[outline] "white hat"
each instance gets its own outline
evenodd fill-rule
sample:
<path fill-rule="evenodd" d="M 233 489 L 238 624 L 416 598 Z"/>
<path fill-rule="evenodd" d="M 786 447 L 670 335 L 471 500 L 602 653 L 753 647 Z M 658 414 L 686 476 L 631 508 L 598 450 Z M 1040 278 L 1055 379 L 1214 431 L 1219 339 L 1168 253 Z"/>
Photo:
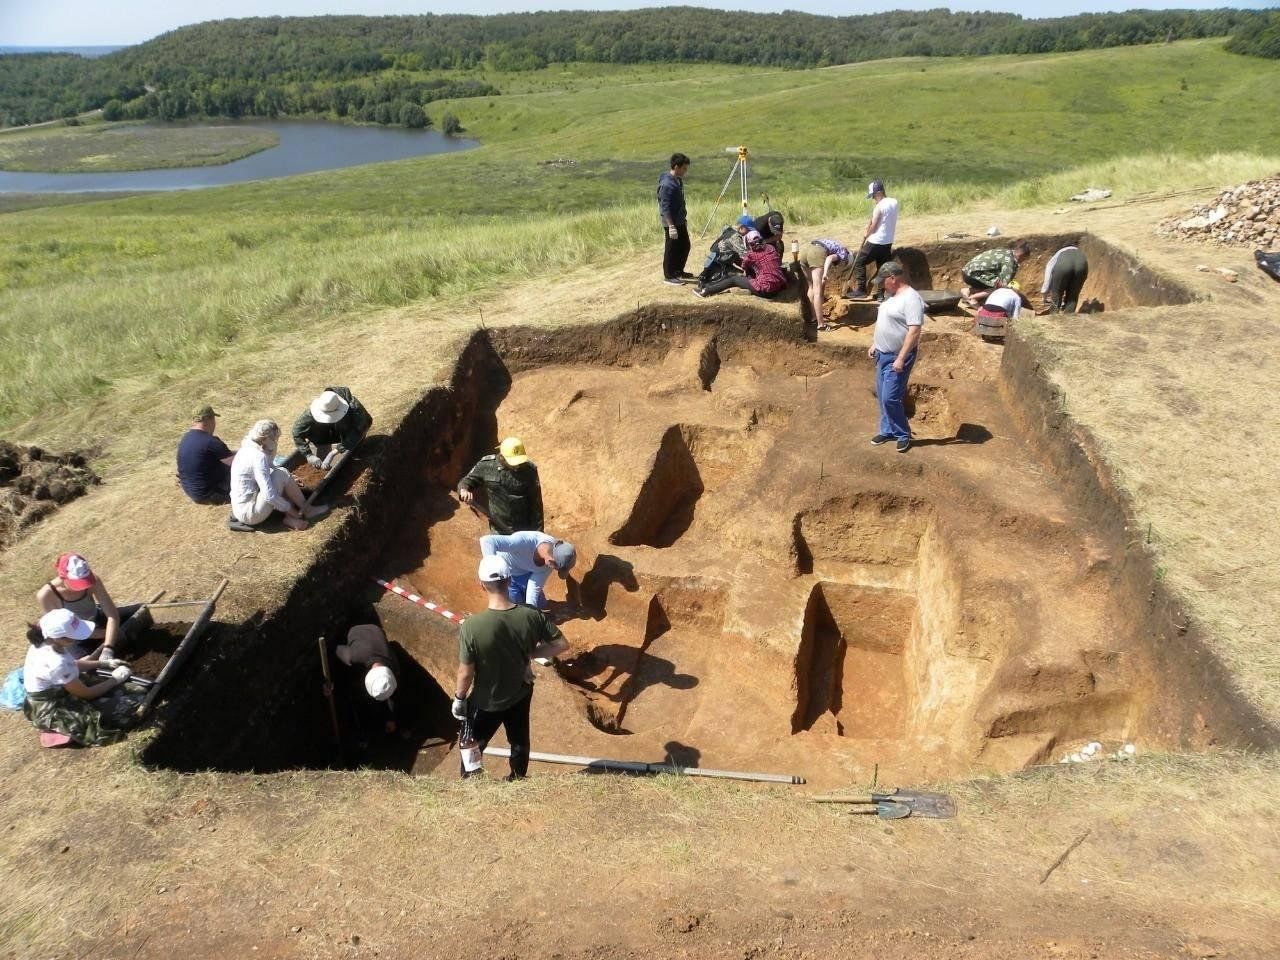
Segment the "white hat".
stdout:
<path fill-rule="evenodd" d="M 326 390 L 310 403 L 310 413 L 315 420 L 321 423 L 330 424 L 337 423 L 346 415 L 349 409 L 349 403 L 336 393 L 330 390 Z"/>
<path fill-rule="evenodd" d="M 379 663 L 370 668 L 365 677 L 365 688 L 370 697 L 379 701 L 384 701 L 390 698 L 396 690 L 397 683 L 394 673 L 386 666 Z"/>
<path fill-rule="evenodd" d="M 506 558 L 500 555 L 484 556 L 480 562 L 478 569 L 478 577 L 481 582 L 491 583 L 509 579 L 511 575 L 509 566 Z"/>
<path fill-rule="evenodd" d="M 87 640 L 94 630 L 94 624 L 83 620 L 77 616 L 71 611 L 64 608 L 59 608 L 46 613 L 40 618 L 39 625 L 43 636 L 47 639 L 67 638 L 77 641 Z"/>

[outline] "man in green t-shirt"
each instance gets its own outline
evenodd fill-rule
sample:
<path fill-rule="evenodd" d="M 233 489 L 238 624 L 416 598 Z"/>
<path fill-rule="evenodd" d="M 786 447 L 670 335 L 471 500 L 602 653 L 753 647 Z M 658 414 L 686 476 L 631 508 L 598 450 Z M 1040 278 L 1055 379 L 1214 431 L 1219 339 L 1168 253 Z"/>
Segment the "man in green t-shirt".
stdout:
<path fill-rule="evenodd" d="M 508 596 L 510 571 L 503 555 L 482 557 L 477 575 L 487 600 L 487 610 L 467 618 L 460 627 L 456 694 L 452 706 L 453 717 L 461 721 L 470 718 L 474 737 L 482 750 L 499 727 L 503 727 L 511 750 L 509 780 L 523 778 L 527 774 L 530 746 L 530 710 L 533 687 L 531 659 L 547 660 L 564 652 L 569 645 L 560 630 L 537 609 L 512 602 Z"/>

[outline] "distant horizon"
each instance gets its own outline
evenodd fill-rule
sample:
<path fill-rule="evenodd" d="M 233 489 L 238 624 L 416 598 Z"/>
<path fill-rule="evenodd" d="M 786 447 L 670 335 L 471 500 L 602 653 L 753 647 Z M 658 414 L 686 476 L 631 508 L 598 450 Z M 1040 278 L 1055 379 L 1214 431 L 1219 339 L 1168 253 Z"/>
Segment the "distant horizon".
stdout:
<path fill-rule="evenodd" d="M 1238 9 L 1263 11 L 1278 8 L 1280 1 L 1218 4 L 1181 0 L 1143 7 L 1100 0 L 1005 0 L 941 5 L 935 0 L 906 0 L 886 3 L 873 0 L 784 0 L 788 9 L 780 11 L 772 0 L 654 2 L 650 0 L 619 0 L 613 3 L 571 2 L 550 5 L 541 0 L 450 0 L 427 4 L 419 0 L 220 0 L 213 5 L 204 0 L 173 0 L 164 6 L 127 0 L 105 7 L 97 0 L 50 0 L 0 14 L 0 34 L 6 42 L 0 50 L 38 52 L 103 47 L 118 48 L 140 44 L 168 32 L 212 20 L 336 15 L 391 16 L 460 14 L 483 15 L 560 11 L 604 12 L 680 6 L 720 10 L 725 12 L 782 13 L 792 10 L 828 17 L 868 15 L 896 10 L 1011 13 L 1029 20 L 1062 18 L 1082 14 L 1137 11 Z"/>

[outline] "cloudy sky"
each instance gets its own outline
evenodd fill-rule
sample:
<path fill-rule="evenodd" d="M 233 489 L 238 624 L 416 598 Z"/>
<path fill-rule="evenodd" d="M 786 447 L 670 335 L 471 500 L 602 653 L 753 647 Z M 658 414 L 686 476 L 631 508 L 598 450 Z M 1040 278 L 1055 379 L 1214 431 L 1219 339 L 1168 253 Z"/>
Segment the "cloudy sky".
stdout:
<path fill-rule="evenodd" d="M 638 0 L 608 2 L 535 0 L 321 0 L 113 0 L 0 0 L 0 46 L 123 45 L 137 43 L 180 26 L 213 19 L 279 15 L 449 13 L 491 13 L 554 9 L 631 9 L 675 4 Z M 946 5 L 954 9 L 976 9 L 1018 12 L 1029 17 L 1045 17 L 1142 7 L 1162 9 L 1231 6 L 1275 6 L 1274 0 L 1257 0 L 1247 3 L 1223 3 L 1212 0 L 1152 0 L 1124 3 L 1095 0 L 983 0 L 948 5 L 945 0 L 887 0 L 881 3 L 852 0 L 681 0 L 681 5 L 774 12 L 789 8 L 828 15 L 865 14 L 887 9 L 930 9 Z"/>

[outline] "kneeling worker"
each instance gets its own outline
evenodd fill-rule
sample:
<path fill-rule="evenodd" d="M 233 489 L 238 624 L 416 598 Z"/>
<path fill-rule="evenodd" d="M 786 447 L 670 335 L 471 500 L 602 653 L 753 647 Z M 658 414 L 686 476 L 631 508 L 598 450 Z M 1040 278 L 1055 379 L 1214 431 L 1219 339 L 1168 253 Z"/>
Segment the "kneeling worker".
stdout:
<path fill-rule="evenodd" d="M 317 469 L 328 469 L 342 452 L 354 450 L 363 439 L 372 424 L 372 418 L 347 387 L 329 385 L 295 421 L 292 432 L 297 454 L 305 457 L 308 464 Z"/>
<path fill-rule="evenodd" d="M 480 562 L 477 575 L 487 601 L 487 609 L 464 620 L 459 635 L 459 664 L 452 713 L 457 720 L 470 719 L 474 736 L 482 751 L 498 728 L 503 726 L 510 748 L 510 781 L 527 775 L 530 747 L 530 710 L 533 687 L 531 659 L 551 659 L 567 650 L 567 642 L 558 628 L 539 611 L 512 601 L 509 596 L 511 571 L 503 556 L 487 555 Z"/>
<path fill-rule="evenodd" d="M 337 646 L 334 654 L 342 663 L 359 671 L 364 691 L 373 703 L 360 698 L 355 702 L 364 704 L 365 710 L 357 705 L 356 712 L 361 719 L 377 714 L 386 733 L 396 733 L 397 726 L 393 696 L 397 688 L 399 665 L 382 629 L 375 624 L 360 624 L 348 630 L 347 643 Z"/>
<path fill-rule="evenodd" d="M 517 437 L 507 437 L 501 443 L 498 453 L 484 456 L 458 484 L 458 497 L 464 504 L 473 504 L 477 490 L 483 492 L 483 505 L 491 530 L 495 533 L 507 535 L 524 530 L 541 530 L 543 525 L 543 503 L 538 470 L 528 456 L 522 440 Z"/>

